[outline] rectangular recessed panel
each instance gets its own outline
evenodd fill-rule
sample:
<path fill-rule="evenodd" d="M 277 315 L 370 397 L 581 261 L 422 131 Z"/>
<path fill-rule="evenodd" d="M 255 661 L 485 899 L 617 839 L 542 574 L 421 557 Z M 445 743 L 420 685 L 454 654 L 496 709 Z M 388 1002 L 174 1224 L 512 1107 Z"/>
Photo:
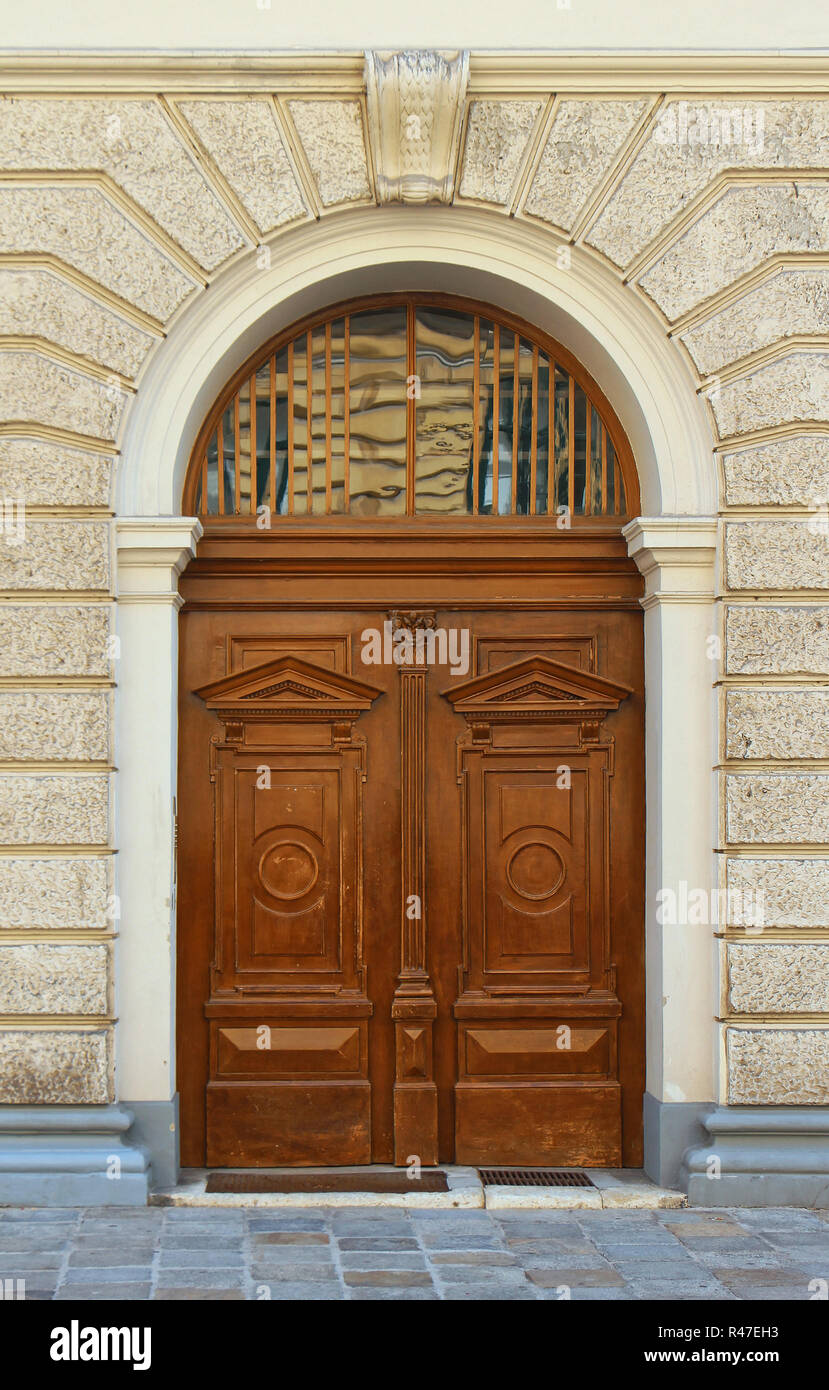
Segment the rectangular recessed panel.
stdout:
<path fill-rule="evenodd" d="M 485 1186 L 497 1185 L 501 1186 L 542 1187 L 568 1187 L 591 1188 L 595 1186 L 585 1172 L 575 1170 L 488 1168 L 478 1170 L 481 1180 Z"/>
<path fill-rule="evenodd" d="M 308 1173 L 272 1174 L 253 1172 L 236 1173 L 232 1172 L 210 1173 L 206 1187 L 206 1193 L 350 1193 L 354 1192 L 402 1194 L 412 1192 L 448 1192 L 447 1174 L 440 1170 L 421 1171 L 419 1178 L 410 1178 L 405 1169 L 398 1172 L 364 1173 L 320 1172 Z"/>

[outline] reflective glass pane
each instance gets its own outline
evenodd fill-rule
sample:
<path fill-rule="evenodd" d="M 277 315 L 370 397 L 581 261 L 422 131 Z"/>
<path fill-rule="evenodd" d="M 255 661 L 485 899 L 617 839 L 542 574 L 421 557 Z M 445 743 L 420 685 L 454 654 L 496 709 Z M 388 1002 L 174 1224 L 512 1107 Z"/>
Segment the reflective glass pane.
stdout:
<path fill-rule="evenodd" d="M 604 509 L 604 501 L 602 475 L 602 427 L 599 415 L 595 408 L 591 404 L 590 409 L 591 428 L 590 433 L 590 510 L 592 515 L 601 515 Z"/>
<path fill-rule="evenodd" d="M 573 424 L 574 434 L 574 511 L 578 516 L 585 513 L 587 429 L 587 401 L 582 388 L 576 383 L 574 394 L 574 420 Z"/>
<path fill-rule="evenodd" d="M 339 318 L 331 324 L 329 355 L 330 446 L 328 450 L 330 477 L 330 509 L 332 513 L 342 513 L 345 509 L 345 468 L 344 449 L 345 427 L 345 319 Z"/>
<path fill-rule="evenodd" d="M 559 508 L 569 506 L 569 461 L 570 415 L 569 401 L 570 383 L 570 375 L 556 366 L 555 370 L 554 435 L 553 443 L 554 453 L 554 485 L 553 496 L 550 500 L 551 512 L 557 512 Z"/>
<path fill-rule="evenodd" d="M 533 411 L 534 395 L 533 391 L 534 359 L 532 345 L 521 338 L 518 361 L 518 393 L 516 398 L 515 419 L 516 434 L 515 447 L 516 468 L 515 489 L 515 513 L 523 515 L 530 514 L 530 496 L 536 420 Z"/>
<path fill-rule="evenodd" d="M 415 509 L 418 513 L 465 513 L 471 509 L 475 408 L 474 390 L 475 368 L 474 315 L 440 308 L 418 307 L 415 318 L 416 351 L 415 364 L 416 384 Z"/>
<path fill-rule="evenodd" d="M 543 516 L 547 511 L 550 459 L 550 430 L 549 426 L 550 404 L 550 362 L 544 354 L 539 353 L 537 377 L 536 463 L 535 513 Z"/>
<path fill-rule="evenodd" d="M 407 397 L 406 308 L 402 307 L 360 312 L 350 317 L 349 386 L 349 475 L 350 509 L 355 516 L 404 515 L 406 511 L 407 453 Z"/>

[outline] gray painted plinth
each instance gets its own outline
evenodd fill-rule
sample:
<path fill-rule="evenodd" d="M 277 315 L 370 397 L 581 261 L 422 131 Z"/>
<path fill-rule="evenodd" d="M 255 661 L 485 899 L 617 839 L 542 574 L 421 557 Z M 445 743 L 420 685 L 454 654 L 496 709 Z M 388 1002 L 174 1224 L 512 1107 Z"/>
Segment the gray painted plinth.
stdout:
<path fill-rule="evenodd" d="M 680 1178 L 691 1205 L 756 1207 L 771 1206 L 829 1207 L 829 1108 L 786 1107 L 721 1107 L 711 1110 L 704 1121 L 707 1138 L 702 1145 L 690 1148 L 683 1156 Z"/>
<path fill-rule="evenodd" d="M 680 1171 L 683 1154 L 689 1148 L 705 1143 L 704 1117 L 712 1110 L 712 1102 L 666 1102 L 657 1100 L 651 1093 L 646 1092 L 643 1099 L 644 1158 L 643 1167 L 648 1177 L 661 1188 L 681 1188 Z"/>
<path fill-rule="evenodd" d="M 133 1123 L 129 1134 L 130 1142 L 144 1150 L 149 1158 L 152 1171 L 152 1185 L 155 1190 L 174 1187 L 179 1179 L 179 1147 L 178 1094 L 169 1101 L 155 1101 L 135 1102 L 127 1100 L 123 1103 L 133 1116 Z"/>
<path fill-rule="evenodd" d="M 149 1191 L 150 1165 L 146 1152 L 126 1139 L 134 1118 L 131 1112 L 119 1106 L 36 1107 L 0 1106 L 0 1204 L 40 1207 L 63 1206 L 146 1205 Z"/>

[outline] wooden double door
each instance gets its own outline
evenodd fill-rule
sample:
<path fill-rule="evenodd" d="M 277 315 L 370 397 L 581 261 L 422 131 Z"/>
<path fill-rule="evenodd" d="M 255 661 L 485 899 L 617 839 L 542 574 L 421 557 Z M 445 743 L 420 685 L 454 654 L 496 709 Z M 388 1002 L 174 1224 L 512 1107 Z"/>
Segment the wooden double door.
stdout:
<path fill-rule="evenodd" d="M 617 1166 L 641 1163 L 641 1106 L 644 1076 L 642 632 L 636 576 L 618 547 L 603 550 L 606 573 L 508 562 L 488 578 L 480 561 L 454 574 L 399 564 L 379 576 L 373 562 L 300 564 L 303 549 L 259 570 L 244 556 L 228 564 L 224 539 L 203 544 L 182 585 L 178 896 L 179 1006 L 178 1045 L 183 1164 L 215 1166 L 350 1165 L 374 1162 Z"/>

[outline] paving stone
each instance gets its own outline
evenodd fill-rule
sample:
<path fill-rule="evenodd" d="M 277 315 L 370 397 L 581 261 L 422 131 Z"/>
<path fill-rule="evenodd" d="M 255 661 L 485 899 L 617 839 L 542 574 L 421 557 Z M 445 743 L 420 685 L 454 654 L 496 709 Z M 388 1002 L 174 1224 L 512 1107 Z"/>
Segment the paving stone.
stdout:
<path fill-rule="evenodd" d="M 107 1282 L 102 1284 L 66 1287 L 62 1286 L 55 1295 L 55 1301 L 98 1301 L 102 1300 L 121 1301 L 149 1301 L 151 1287 L 149 1283 L 111 1283 Z"/>
<path fill-rule="evenodd" d="M 390 1250 L 408 1250 L 419 1249 L 418 1241 L 413 1237 L 383 1237 L 361 1236 L 343 1236 L 338 1239 L 339 1249 L 344 1250 Z"/>
<path fill-rule="evenodd" d="M 514 1256 L 505 1252 L 493 1251 L 436 1251 L 429 1254 L 430 1263 L 437 1265 L 449 1264 L 474 1266 L 483 1264 L 488 1268 L 498 1268 L 506 1266 L 517 1266 L 518 1262 Z"/>
<path fill-rule="evenodd" d="M 162 1247 L 160 1259 L 161 1268 L 237 1268 L 242 1266 L 243 1257 L 240 1251 L 222 1249 L 213 1251 L 178 1249 L 170 1249 Z"/>
<path fill-rule="evenodd" d="M 245 1277 L 242 1270 L 215 1269 L 211 1270 L 179 1269 L 163 1269 L 159 1271 L 157 1279 L 158 1287 L 194 1287 L 209 1288 L 242 1287 Z"/>
<path fill-rule="evenodd" d="M 293 1282 L 284 1284 L 274 1283 L 269 1286 L 270 1300 L 263 1299 L 258 1289 L 254 1294 L 254 1301 L 338 1301 L 344 1299 L 344 1294 L 338 1283 L 307 1282 L 300 1283 Z"/>
<path fill-rule="evenodd" d="M 312 1246 L 303 1245 L 299 1246 L 256 1246 L 252 1247 L 251 1259 L 260 1265 L 270 1265 L 275 1267 L 279 1265 L 288 1265 L 312 1261 L 316 1262 L 329 1258 L 333 1258 L 333 1247 L 316 1245 Z"/>
<path fill-rule="evenodd" d="M 341 1262 L 343 1269 L 384 1270 L 397 1270 L 426 1269 L 425 1256 L 418 1250 L 412 1252 L 348 1251 L 342 1253 Z"/>
<path fill-rule="evenodd" d="M 165 1250 L 215 1250 L 218 1244 L 221 1248 L 240 1252 L 243 1248 L 245 1236 L 241 1233 L 232 1237 L 223 1235 L 217 1243 L 217 1236 L 182 1234 L 177 1232 L 175 1234 L 165 1233 L 160 1243 Z"/>
<path fill-rule="evenodd" d="M 12 1277 L 6 1271 L 11 1268 L 15 1274 L 22 1274 L 28 1270 L 47 1270 L 59 1268 L 63 1262 L 65 1254 L 54 1250 L 38 1251 L 31 1251 L 25 1252 L 16 1252 L 4 1255 L 0 1263 L 5 1277 Z"/>
<path fill-rule="evenodd" d="M 431 1285 L 432 1281 L 429 1273 L 424 1271 L 386 1270 L 357 1271 L 352 1269 L 343 1273 L 344 1282 L 350 1287 L 368 1286 L 409 1287 Z"/>
<path fill-rule="evenodd" d="M 325 1231 L 327 1224 L 326 1219 L 322 1216 L 315 1216 L 304 1214 L 300 1216 L 275 1214 L 267 1216 L 254 1216 L 249 1218 L 248 1225 L 251 1232 L 312 1232 Z"/>
<path fill-rule="evenodd" d="M 495 1237 L 482 1234 L 478 1236 L 471 1233 L 446 1234 L 434 1231 L 428 1231 L 423 1233 L 422 1239 L 425 1246 L 429 1248 L 440 1249 L 494 1250 L 501 1248 Z"/>
<path fill-rule="evenodd" d="M 148 1265 L 120 1265 L 101 1267 L 69 1267 L 65 1275 L 65 1283 L 74 1285 L 87 1284 L 100 1284 L 109 1279 L 114 1283 L 134 1283 L 148 1281 L 152 1275 Z"/>
<path fill-rule="evenodd" d="M 448 1283 L 471 1283 L 476 1284 L 489 1283 L 493 1277 L 491 1268 L 461 1265 L 441 1265 L 435 1272 L 441 1281 Z M 506 1284 L 523 1283 L 527 1277 L 522 1269 L 508 1270 L 502 1268 L 498 1270 L 497 1279 Z"/>
<path fill-rule="evenodd" d="M 544 1288 L 563 1286 L 602 1287 L 622 1286 L 626 1281 L 613 1269 L 593 1270 L 574 1268 L 559 1268 L 557 1269 L 540 1269 L 527 1271 L 527 1277 L 532 1283 Z"/>
<path fill-rule="evenodd" d="M 157 1288 L 153 1296 L 154 1301 L 244 1301 L 246 1295 L 239 1289 L 170 1288 Z"/>
<path fill-rule="evenodd" d="M 295 1264 L 280 1266 L 254 1264 L 251 1267 L 251 1277 L 258 1282 L 280 1282 L 291 1281 L 314 1282 L 337 1279 L 337 1270 L 333 1264 Z"/>
<path fill-rule="evenodd" d="M 351 1301 L 390 1301 L 396 1299 L 405 1299 L 405 1301 L 437 1301 L 439 1296 L 435 1290 L 423 1288 L 399 1289 L 376 1287 L 378 1288 L 356 1288 L 351 1290 L 350 1297 Z"/>
<path fill-rule="evenodd" d="M 537 1290 L 529 1284 L 519 1285 L 496 1284 L 490 1281 L 484 1285 L 461 1284 L 449 1285 L 442 1290 L 442 1298 L 447 1301 L 520 1301 L 535 1300 L 538 1296 Z"/>
<path fill-rule="evenodd" d="M 69 1267 L 84 1266 L 99 1268 L 123 1266 L 128 1258 L 131 1264 L 150 1265 L 154 1256 L 153 1248 L 133 1245 L 127 1246 L 122 1245 L 115 1249 L 103 1249 L 93 1246 L 84 1246 L 72 1250 L 69 1259 Z"/>
<path fill-rule="evenodd" d="M 251 1238 L 255 1246 L 264 1245 L 298 1245 L 302 1246 L 317 1245 L 328 1246 L 329 1238 L 327 1234 L 323 1232 L 293 1231 L 257 1232 Z"/>

